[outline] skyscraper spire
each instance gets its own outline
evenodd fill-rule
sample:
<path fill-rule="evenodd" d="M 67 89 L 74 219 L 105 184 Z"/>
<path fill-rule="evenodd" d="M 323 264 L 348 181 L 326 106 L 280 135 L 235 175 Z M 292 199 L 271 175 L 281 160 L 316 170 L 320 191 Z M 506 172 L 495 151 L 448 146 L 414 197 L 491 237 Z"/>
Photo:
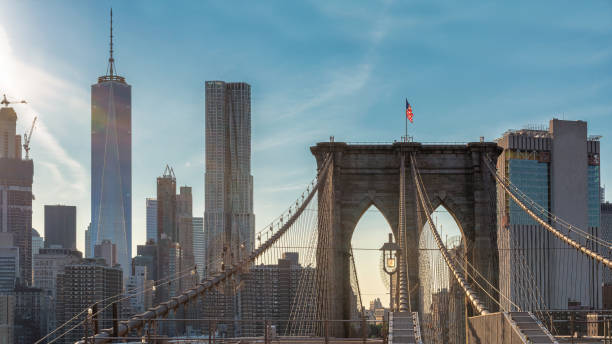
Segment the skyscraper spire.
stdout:
<path fill-rule="evenodd" d="M 112 16 L 113 16 L 112 12 L 112 8 L 111 6 L 110 13 L 110 47 L 109 66 L 109 75 L 112 76 L 114 75 L 115 65 L 114 67 L 113 48 L 113 35 Z"/>
<path fill-rule="evenodd" d="M 113 43 L 113 12 L 111 7 L 110 12 L 110 33 L 109 38 L 110 38 L 108 66 L 107 67 L 106 75 L 98 77 L 98 83 L 112 81 L 116 82 L 125 83 L 125 78 L 121 76 L 117 75 L 117 71 L 115 65 Z"/>

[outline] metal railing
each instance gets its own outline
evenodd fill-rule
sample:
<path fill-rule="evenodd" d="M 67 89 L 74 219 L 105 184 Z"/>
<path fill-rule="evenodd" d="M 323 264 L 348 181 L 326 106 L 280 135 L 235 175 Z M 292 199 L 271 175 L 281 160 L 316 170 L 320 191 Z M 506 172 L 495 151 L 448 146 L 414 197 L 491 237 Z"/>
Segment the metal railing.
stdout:
<path fill-rule="evenodd" d="M 137 331 L 131 331 L 124 336 L 112 336 L 105 339 L 113 341 L 128 341 L 142 343 L 263 343 L 375 343 L 387 343 L 388 333 L 388 324 L 387 319 L 325 320 L 307 320 L 312 328 L 324 328 L 323 333 L 306 336 L 285 336 L 280 333 L 293 322 L 300 322 L 302 326 L 305 320 L 288 320 L 268 319 L 246 320 L 211 318 L 163 318 L 152 320 L 145 326 Z M 330 335 L 333 326 L 343 326 L 351 328 L 349 338 L 337 338 Z M 94 334 L 90 333 L 85 333 L 80 343 L 87 344 L 96 343 Z M 177 334 L 176 326 L 182 322 L 181 333 Z M 129 319 L 114 319 L 119 322 Z M 244 334 L 237 336 L 233 335 L 237 332 Z"/>
<path fill-rule="evenodd" d="M 603 340 L 603 343 L 612 344 L 612 310 L 586 310 L 579 309 L 575 310 L 549 310 L 535 311 L 534 313 L 545 327 L 558 338 L 598 338 Z"/>

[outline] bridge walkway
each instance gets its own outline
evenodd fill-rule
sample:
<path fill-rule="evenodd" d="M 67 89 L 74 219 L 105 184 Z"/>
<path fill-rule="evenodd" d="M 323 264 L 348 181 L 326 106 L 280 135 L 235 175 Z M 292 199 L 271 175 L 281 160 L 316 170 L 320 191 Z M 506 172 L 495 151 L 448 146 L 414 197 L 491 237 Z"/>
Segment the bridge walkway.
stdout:
<path fill-rule="evenodd" d="M 541 343 L 558 343 L 546 328 L 538 321 L 536 319 L 531 312 L 509 312 L 507 313 L 509 320 L 526 339 L 528 343 L 540 344 Z"/>
<path fill-rule="evenodd" d="M 418 317 L 418 313 L 414 312 L 391 312 L 389 315 L 389 344 L 422 344 Z"/>

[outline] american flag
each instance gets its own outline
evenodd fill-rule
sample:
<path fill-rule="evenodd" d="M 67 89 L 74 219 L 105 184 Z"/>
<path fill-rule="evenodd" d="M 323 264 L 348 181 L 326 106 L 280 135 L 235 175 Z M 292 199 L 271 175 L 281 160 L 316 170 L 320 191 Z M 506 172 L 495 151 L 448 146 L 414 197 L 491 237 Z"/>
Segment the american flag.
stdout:
<path fill-rule="evenodd" d="M 411 106 L 407 100 L 406 98 L 406 116 L 411 123 L 413 123 L 413 114 Z"/>

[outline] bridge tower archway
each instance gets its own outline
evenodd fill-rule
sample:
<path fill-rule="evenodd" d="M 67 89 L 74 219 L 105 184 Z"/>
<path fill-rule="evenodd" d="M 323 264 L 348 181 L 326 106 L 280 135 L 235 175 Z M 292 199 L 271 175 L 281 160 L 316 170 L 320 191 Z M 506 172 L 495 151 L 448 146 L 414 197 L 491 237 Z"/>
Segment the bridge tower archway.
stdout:
<path fill-rule="evenodd" d="M 498 278 L 496 235 L 496 182 L 486 168 L 484 159 L 487 155 L 495 161 L 502 150 L 493 142 L 479 142 L 462 145 L 427 145 L 411 142 L 405 142 L 381 145 L 358 145 L 341 142 L 324 142 L 310 148 L 320 170 L 330 153 L 332 160 L 328 177 L 321 183 L 321 190 L 326 188 L 332 191 L 320 195 L 318 202 L 328 204 L 325 214 L 319 214 L 319 223 L 329 231 L 332 252 L 325 261 L 317 261 L 317 266 L 326 265 L 328 273 L 326 281 L 329 292 L 329 320 L 348 320 L 351 314 L 350 277 L 350 246 L 352 235 L 361 216 L 371 205 L 375 205 L 391 225 L 395 238 L 398 236 L 401 167 L 402 155 L 405 156 L 405 189 L 407 268 L 409 283 L 412 287 L 418 284 L 418 239 L 426 219 L 418 202 L 414 180 L 412 175 L 409 155 L 413 154 L 426 191 L 434 209 L 442 203 L 453 213 L 463 232 L 468 260 L 496 287 Z M 333 326 L 332 335 L 340 337 L 349 336 L 344 326 Z M 412 310 L 417 311 L 419 302 L 417 291 L 412 290 L 410 297 Z"/>

